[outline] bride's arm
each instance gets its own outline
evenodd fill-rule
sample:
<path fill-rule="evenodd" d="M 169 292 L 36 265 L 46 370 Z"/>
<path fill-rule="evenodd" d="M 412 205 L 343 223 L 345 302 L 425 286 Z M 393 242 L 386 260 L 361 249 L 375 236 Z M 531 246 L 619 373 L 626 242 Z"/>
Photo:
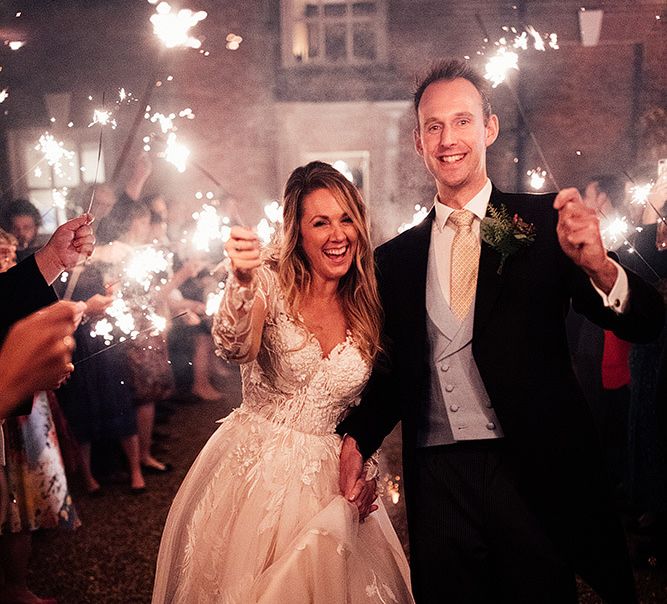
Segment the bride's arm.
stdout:
<path fill-rule="evenodd" d="M 219 309 L 214 318 L 212 333 L 216 347 L 216 354 L 230 362 L 245 363 L 255 359 L 259 350 L 267 306 L 267 293 L 268 281 L 258 274 L 265 272 L 260 267 L 261 263 L 257 236 L 250 230 L 234 226 L 225 248 L 231 261 L 231 270 L 225 288 L 225 292 Z"/>

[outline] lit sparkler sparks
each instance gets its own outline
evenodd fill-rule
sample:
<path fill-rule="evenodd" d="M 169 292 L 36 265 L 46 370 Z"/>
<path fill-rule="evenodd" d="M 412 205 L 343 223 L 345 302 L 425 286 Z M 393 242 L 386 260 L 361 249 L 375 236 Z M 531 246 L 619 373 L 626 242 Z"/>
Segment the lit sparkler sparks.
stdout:
<path fill-rule="evenodd" d="M 229 33 L 226 38 L 226 48 L 230 50 L 236 50 L 240 47 L 240 43 L 244 40 L 242 37 L 232 33 Z"/>
<path fill-rule="evenodd" d="M 493 88 L 495 88 L 506 80 L 508 74 L 511 69 L 518 70 L 518 54 L 508 49 L 502 45 L 498 50 L 496 54 L 487 61 L 484 77 L 491 82 Z"/>
<path fill-rule="evenodd" d="M 428 213 L 428 209 L 424 207 L 417 203 L 414 208 L 415 210 L 411 222 L 402 224 L 397 228 L 399 234 L 403 232 L 422 222 Z"/>
<path fill-rule="evenodd" d="M 7 88 L 5 88 L 1 91 L 0 92 L 0 103 L 3 103 L 9 96 L 9 92 Z"/>
<path fill-rule="evenodd" d="M 218 291 L 209 293 L 206 298 L 205 307 L 205 314 L 208 316 L 212 316 L 218 311 L 221 302 L 224 295 L 224 282 L 220 282 L 218 285 Z"/>
<path fill-rule="evenodd" d="M 600 230 L 601 235 L 606 248 L 609 249 L 616 249 L 621 244 L 626 242 L 626 235 L 629 226 L 625 216 L 617 216 L 613 217 L 605 218 L 601 221 Z"/>
<path fill-rule="evenodd" d="M 529 182 L 532 189 L 537 190 L 541 190 L 544 185 L 546 178 L 547 172 L 539 167 L 535 168 L 535 169 L 527 171 L 527 175 L 529 176 Z"/>
<path fill-rule="evenodd" d="M 117 127 L 117 123 L 113 117 L 111 111 L 102 109 L 94 109 L 93 120 L 89 125 L 90 127 L 96 124 L 100 124 L 101 126 L 105 126 L 110 125 L 113 130 Z"/>
<path fill-rule="evenodd" d="M 61 189 L 52 189 L 52 197 L 53 205 L 57 208 L 61 209 L 65 209 L 67 204 L 67 197 L 69 190 L 66 186 Z"/>
<path fill-rule="evenodd" d="M 646 183 L 648 184 L 637 185 L 633 185 L 630 190 L 631 192 L 631 203 L 644 206 L 647 204 L 649 196 L 653 187 L 653 183 Z"/>
<path fill-rule="evenodd" d="M 192 216 L 196 222 L 195 231 L 192 237 L 192 242 L 195 250 L 209 252 L 211 241 L 228 241 L 231 228 L 229 224 L 230 221 L 228 217 L 221 216 L 217 213 L 216 208 L 208 204 L 204 204 L 199 212 L 192 213 Z"/>
<path fill-rule="evenodd" d="M 207 17 L 207 13 L 203 11 L 194 12 L 188 9 L 172 10 L 171 6 L 166 2 L 160 2 L 156 7 L 156 13 L 149 18 L 153 26 L 153 30 L 156 35 L 167 48 L 193 48 L 197 49 L 201 47 L 201 40 L 190 35 L 189 30 Z"/>
<path fill-rule="evenodd" d="M 171 267 L 172 253 L 150 246 L 146 246 L 137 250 L 130 256 L 125 265 L 124 273 L 127 278 L 139 284 L 147 292 L 155 279 L 156 275 L 169 271 Z"/>
<path fill-rule="evenodd" d="M 169 132 L 167 137 L 166 148 L 162 155 L 166 161 L 173 164 L 180 173 L 184 172 L 186 168 L 186 163 L 191 151 L 184 145 L 178 142 L 174 132 Z"/>
<path fill-rule="evenodd" d="M 63 141 L 58 141 L 50 134 L 46 131 L 39 139 L 35 149 L 42 153 L 49 166 L 53 167 L 56 174 L 60 177 L 64 175 L 62 164 L 66 161 L 71 160 L 74 156 L 74 152 L 66 149 Z"/>

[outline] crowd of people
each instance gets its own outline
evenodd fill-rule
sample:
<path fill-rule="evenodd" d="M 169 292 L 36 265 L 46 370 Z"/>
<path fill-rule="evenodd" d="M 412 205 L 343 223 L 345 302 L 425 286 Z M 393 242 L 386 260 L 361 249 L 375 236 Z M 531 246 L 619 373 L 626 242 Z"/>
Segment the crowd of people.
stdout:
<path fill-rule="evenodd" d="M 609 175 L 594 176 L 584 187 L 541 196 L 502 193 L 486 174 L 486 149 L 499 136 L 486 82 L 464 62 L 452 61 L 435 66 L 415 90 L 415 146 L 435 184 L 434 208 L 424 222 L 373 251 L 366 207 L 354 185 L 330 165 L 315 161 L 294 170 L 284 188 L 282 234 L 264 250 L 254 231 L 235 225 L 225 248 L 230 263 L 223 302 L 210 325 L 196 280 L 206 266 L 201 260 L 179 259 L 169 235 L 169 208 L 162 195 L 141 196 L 152 171 L 147 155 L 140 156 L 120 196 L 105 184 L 94 189 L 94 216 L 84 212 L 58 227 L 46 242 L 40 240 L 41 213 L 26 199 L 4 204 L 0 235 L 0 417 L 4 418 L 0 482 L 0 602 L 52 603 L 31 593 L 26 583 L 32 531 L 50 528 L 75 529 L 80 523 L 69 486 L 78 467 L 85 497 L 105 494 L 98 452 L 119 451 L 132 495 L 146 492 L 145 473 L 166 474 L 172 466 L 154 452 L 156 410 L 183 392 L 169 341 L 190 339 L 193 369 L 187 392 L 191 400 L 220 398 L 209 364 L 214 342 L 217 355 L 240 365 L 244 399 L 204 447 L 172 504 L 158 558 L 153 602 L 230 601 L 251 602 L 574 602 L 577 573 L 608 602 L 635 602 L 632 575 L 618 508 L 631 519 L 628 529 L 651 534 L 654 548 L 667 544 L 667 456 L 663 404 L 667 397 L 667 284 L 666 173 L 660 176 L 640 217 L 627 203 L 627 182 Z M 119 269 L 134 251 L 148 245 L 168 252 L 170 263 L 157 287 L 123 291 L 125 297 L 142 301 L 131 310 L 138 335 L 115 347 L 91 335 L 91 326 L 104 317 L 119 286 Z M 402 426 L 410 566 L 377 494 L 377 449 L 398 421 Z M 629 236 L 608 240 L 603 224 L 620 215 L 643 225 Z M 151 330 L 145 307 L 168 319 L 165 331 Z M 499 241 L 508 234 L 523 242 L 509 251 Z"/>

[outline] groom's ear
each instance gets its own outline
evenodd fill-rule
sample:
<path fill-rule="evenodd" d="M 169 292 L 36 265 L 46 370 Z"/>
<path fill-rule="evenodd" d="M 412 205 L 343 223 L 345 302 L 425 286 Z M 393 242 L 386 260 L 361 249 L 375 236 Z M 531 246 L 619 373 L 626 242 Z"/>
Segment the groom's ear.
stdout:
<path fill-rule="evenodd" d="M 419 126 L 416 126 L 413 130 L 413 138 L 416 152 L 423 158 L 423 147 L 420 134 Z"/>
<path fill-rule="evenodd" d="M 489 117 L 485 126 L 486 133 L 485 142 L 487 148 L 497 139 L 499 132 L 499 122 L 498 117 L 495 113 L 489 116 Z"/>

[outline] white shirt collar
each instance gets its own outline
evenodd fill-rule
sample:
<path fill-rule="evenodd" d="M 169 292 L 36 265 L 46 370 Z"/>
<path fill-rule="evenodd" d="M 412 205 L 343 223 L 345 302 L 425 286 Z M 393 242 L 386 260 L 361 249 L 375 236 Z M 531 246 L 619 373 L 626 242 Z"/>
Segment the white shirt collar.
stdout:
<path fill-rule="evenodd" d="M 474 213 L 477 218 L 481 221 L 485 217 L 492 190 L 491 180 L 487 178 L 485 183 L 481 190 L 469 201 L 465 204 L 464 208 Z M 434 200 L 435 210 L 435 223 L 438 229 L 442 231 L 450 215 L 456 209 L 441 203 L 436 193 Z"/>

